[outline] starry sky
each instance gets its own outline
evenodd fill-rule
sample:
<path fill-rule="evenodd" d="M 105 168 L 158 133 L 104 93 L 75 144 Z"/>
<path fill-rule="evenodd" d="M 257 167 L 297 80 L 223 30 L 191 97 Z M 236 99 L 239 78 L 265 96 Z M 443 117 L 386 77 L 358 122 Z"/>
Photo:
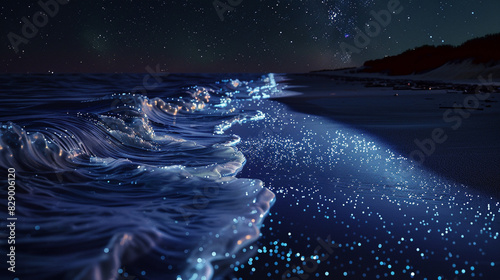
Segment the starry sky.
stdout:
<path fill-rule="evenodd" d="M 48 12 L 36 1 L 1 1 L 0 10 L 2 42 L 0 49 L 1 72 L 43 73 L 54 72 L 144 72 L 147 66 L 170 72 L 305 72 L 313 70 L 358 66 L 367 60 L 398 54 L 406 50 L 426 44 L 436 45 L 445 44 L 458 45 L 469 39 L 500 32 L 500 0 L 449 0 L 445 1 L 429 0 L 399 0 L 402 11 L 398 14 L 392 14 L 389 24 L 371 38 L 368 44 L 357 53 L 345 55 L 340 46 L 342 42 L 353 46 L 357 28 L 364 30 L 366 24 L 375 19 L 370 11 L 387 10 L 390 0 L 202 0 L 195 1 L 95 0 L 41 0 Z"/>

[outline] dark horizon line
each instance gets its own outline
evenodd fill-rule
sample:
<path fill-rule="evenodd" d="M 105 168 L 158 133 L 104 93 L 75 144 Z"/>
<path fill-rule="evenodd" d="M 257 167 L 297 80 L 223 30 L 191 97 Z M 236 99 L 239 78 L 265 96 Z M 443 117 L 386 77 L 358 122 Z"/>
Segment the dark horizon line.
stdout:
<path fill-rule="evenodd" d="M 286 74 L 295 74 L 310 73 L 326 71 L 335 71 L 347 69 L 353 69 L 359 67 L 341 67 L 343 68 L 324 69 L 305 71 L 278 72 L 274 71 L 263 71 L 233 72 L 211 72 L 213 71 L 199 72 L 195 71 L 191 72 L 186 71 L 172 72 L 173 71 L 166 72 L 162 72 L 156 73 L 166 75 L 175 74 L 261 74 L 265 73 Z M 72 72 L 68 71 L 60 72 L 31 72 L 0 72 L 0 75 L 16 74 L 23 75 L 60 75 L 65 74 L 69 75 L 76 74 L 151 74 L 146 71 L 140 72 Z"/>

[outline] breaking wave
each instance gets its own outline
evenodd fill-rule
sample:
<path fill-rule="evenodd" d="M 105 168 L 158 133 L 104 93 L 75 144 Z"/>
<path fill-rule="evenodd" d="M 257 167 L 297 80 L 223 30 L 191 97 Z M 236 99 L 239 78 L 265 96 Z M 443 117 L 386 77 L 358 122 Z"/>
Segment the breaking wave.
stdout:
<path fill-rule="evenodd" d="M 221 80 L 202 86 L 190 84 L 208 78 L 193 77 L 189 79 L 172 76 L 159 87 L 147 94 L 119 93 L 105 93 L 117 82 L 114 75 L 58 76 L 35 76 L 36 82 L 30 81 L 31 88 L 13 85 L 23 83 L 24 76 L 1 77 L 16 81 L 1 91 L 4 97 L 8 91 L 19 91 L 4 98 L 0 132 L 0 164 L 3 170 L 14 168 L 16 172 L 16 254 L 19 277 L 33 279 L 124 279 L 131 275 L 147 279 L 210 279 L 224 274 L 224 268 L 246 256 L 241 249 L 258 238 L 263 221 L 274 201 L 274 194 L 258 180 L 237 178 L 247 159 L 237 148 L 240 138 L 236 135 L 225 135 L 224 131 L 235 124 L 265 118 L 261 111 L 239 111 L 238 103 L 250 99 L 267 98 L 280 88 L 272 74 L 253 80 Z M 139 76 L 129 77 L 138 80 Z"/>

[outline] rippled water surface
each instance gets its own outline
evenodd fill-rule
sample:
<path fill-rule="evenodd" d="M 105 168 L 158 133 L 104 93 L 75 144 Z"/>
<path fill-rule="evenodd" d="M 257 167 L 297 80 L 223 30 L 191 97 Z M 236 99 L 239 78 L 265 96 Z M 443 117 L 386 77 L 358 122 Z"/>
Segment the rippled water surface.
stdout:
<path fill-rule="evenodd" d="M 384 278 L 403 279 L 496 279 L 500 259 L 499 224 L 497 218 L 500 207 L 498 200 L 460 184 L 448 181 L 419 167 L 376 138 L 332 120 L 291 111 L 286 106 L 268 98 L 282 95 L 284 75 L 171 75 L 160 77 L 137 75 L 81 75 L 1 75 L 0 164 L 6 175 L 8 168 L 14 168 L 16 175 L 16 276 L 20 279 L 376 279 Z M 3 210 L 2 228 L 6 226 L 6 214 Z M 4 269 L 0 275 L 13 276 Z M 1 254 L 8 254 L 3 245 Z"/>

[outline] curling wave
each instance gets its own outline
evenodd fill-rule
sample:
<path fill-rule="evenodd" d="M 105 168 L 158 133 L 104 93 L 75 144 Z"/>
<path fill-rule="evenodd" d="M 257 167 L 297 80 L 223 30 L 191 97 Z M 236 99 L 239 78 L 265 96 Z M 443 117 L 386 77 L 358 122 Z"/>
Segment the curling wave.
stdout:
<path fill-rule="evenodd" d="M 237 104 L 248 99 L 267 98 L 280 89 L 272 74 L 246 82 L 235 79 L 210 83 L 205 87 L 181 84 L 175 75 L 163 85 L 164 92 L 155 91 L 152 98 L 142 94 L 116 93 L 104 95 L 105 86 L 114 76 L 64 76 L 37 76 L 33 86 L 23 98 L 5 97 L 6 108 L 0 119 L 0 164 L 4 170 L 13 167 L 16 171 L 17 260 L 21 279 L 124 279 L 132 275 L 145 279 L 208 279 L 225 274 L 224 268 L 246 256 L 240 249 L 259 238 L 259 230 L 274 200 L 274 195 L 258 180 L 235 178 L 247 160 L 236 146 L 242 140 L 236 135 L 225 135 L 224 131 L 238 123 L 258 120 L 266 116 L 260 111 L 240 111 Z M 68 89 L 69 85 L 85 93 L 77 98 Z M 47 83 L 56 83 L 54 93 L 47 92 Z M 26 91 L 21 85 L 3 90 Z M 7 77 L 22 82 L 23 76 Z M 40 89 L 44 90 L 42 99 L 35 92 Z"/>

